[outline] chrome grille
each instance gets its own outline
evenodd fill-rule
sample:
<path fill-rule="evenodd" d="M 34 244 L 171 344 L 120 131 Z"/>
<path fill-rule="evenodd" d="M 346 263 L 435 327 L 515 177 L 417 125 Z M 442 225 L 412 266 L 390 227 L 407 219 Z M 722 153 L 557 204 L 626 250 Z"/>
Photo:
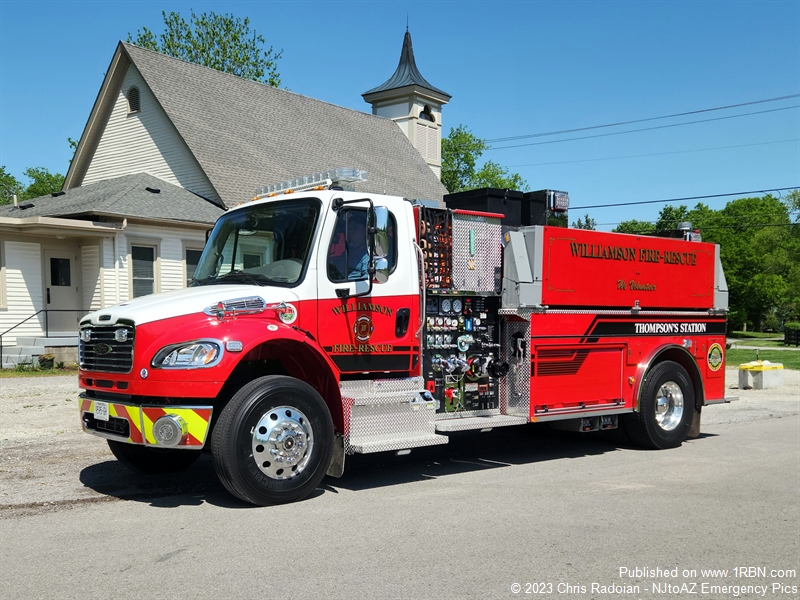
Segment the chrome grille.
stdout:
<path fill-rule="evenodd" d="M 79 363 L 83 370 L 114 373 L 128 373 L 132 370 L 135 328 L 132 324 L 118 323 L 114 325 L 81 325 L 81 333 L 84 334 L 88 330 L 90 334 L 90 341 L 83 341 L 82 335 L 79 341 Z M 123 342 L 116 341 L 115 332 L 120 329 L 127 330 L 127 340 Z"/>

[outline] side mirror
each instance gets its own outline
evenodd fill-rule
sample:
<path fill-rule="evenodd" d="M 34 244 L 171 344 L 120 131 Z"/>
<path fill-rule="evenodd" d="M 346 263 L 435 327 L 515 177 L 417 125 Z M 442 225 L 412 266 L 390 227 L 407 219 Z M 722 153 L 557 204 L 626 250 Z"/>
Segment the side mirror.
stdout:
<path fill-rule="evenodd" d="M 382 259 L 388 256 L 389 250 L 389 236 L 388 232 L 389 216 L 388 208 L 379 206 L 371 210 L 371 221 L 372 225 L 370 239 L 372 254 L 373 257 Z"/>
<path fill-rule="evenodd" d="M 388 259 L 381 257 L 377 257 L 373 259 L 373 264 L 375 271 L 372 276 L 372 280 L 374 283 L 383 284 L 387 282 L 389 278 L 389 268 Z"/>

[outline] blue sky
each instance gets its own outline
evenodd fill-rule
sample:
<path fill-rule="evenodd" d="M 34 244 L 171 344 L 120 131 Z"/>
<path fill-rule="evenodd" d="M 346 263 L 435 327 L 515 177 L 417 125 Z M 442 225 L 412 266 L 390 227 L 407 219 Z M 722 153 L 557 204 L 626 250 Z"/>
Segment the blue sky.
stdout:
<path fill-rule="evenodd" d="M 143 26 L 161 31 L 161 10 L 176 11 L 187 17 L 190 9 L 249 16 L 253 27 L 284 54 L 278 65 L 285 86 L 298 93 L 366 112 L 371 110 L 359 95 L 389 78 L 396 66 L 408 17 L 417 63 L 424 77 L 454 97 L 442 113 L 445 130 L 463 123 L 481 138 L 492 139 L 662 116 L 800 93 L 800 1 L 746 2 L 525 2 L 377 2 L 16 2 L 1 0 L 0 5 L 0 164 L 21 180 L 24 168 L 37 165 L 65 174 L 70 153 L 66 139 L 80 136 L 118 41 Z M 800 185 L 800 108 L 800 97 L 781 101 L 592 131 L 495 144 L 484 156 L 522 174 L 531 189 L 549 188 L 570 191 L 572 207 L 726 193 Z M 605 230 L 626 219 L 654 220 L 662 204 L 571 211 L 571 221 L 587 211 Z M 510 148 L 502 146 L 558 140 L 785 108 L 768 113 L 625 134 Z M 729 198 L 705 201 L 720 209 Z"/>

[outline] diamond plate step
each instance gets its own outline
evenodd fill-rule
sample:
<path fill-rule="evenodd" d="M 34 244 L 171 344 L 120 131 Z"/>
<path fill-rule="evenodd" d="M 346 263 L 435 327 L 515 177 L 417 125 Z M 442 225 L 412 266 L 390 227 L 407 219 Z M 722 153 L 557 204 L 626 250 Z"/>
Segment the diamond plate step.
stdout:
<path fill-rule="evenodd" d="M 529 422 L 529 419 L 525 417 L 504 415 L 492 415 L 490 416 L 483 416 L 460 418 L 453 418 L 440 420 L 435 422 L 435 427 L 437 432 L 451 432 L 490 428 L 525 424 Z"/>
<path fill-rule="evenodd" d="M 379 439 L 372 441 L 365 441 L 350 444 L 350 449 L 357 453 L 363 453 L 361 454 L 388 451 L 401 450 L 419 447 L 436 445 L 441 444 L 447 444 L 450 440 L 445 436 L 432 434 L 430 435 L 425 435 L 392 439 Z"/>

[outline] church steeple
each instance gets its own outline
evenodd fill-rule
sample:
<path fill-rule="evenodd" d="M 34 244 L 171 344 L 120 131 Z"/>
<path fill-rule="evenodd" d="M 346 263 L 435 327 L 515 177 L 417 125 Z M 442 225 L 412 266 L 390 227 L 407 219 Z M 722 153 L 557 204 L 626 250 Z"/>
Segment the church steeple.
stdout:
<path fill-rule="evenodd" d="M 371 102 L 367 97 L 379 92 L 389 91 L 408 86 L 416 86 L 424 89 L 437 95 L 445 98 L 444 103 L 452 99 L 450 95 L 429 83 L 420 73 L 415 61 L 410 33 L 407 29 L 405 33 L 399 64 L 394 74 L 384 83 L 366 92 L 362 95 L 367 102 Z"/>
<path fill-rule="evenodd" d="M 441 108 L 452 99 L 450 95 L 429 83 L 421 74 L 415 62 L 410 32 L 406 29 L 400 58 L 397 68 L 392 76 L 382 84 L 362 94 L 363 99 L 372 105 L 372 114 L 392 119 L 398 124 L 438 177 L 441 170 L 441 139 L 442 131 Z"/>

